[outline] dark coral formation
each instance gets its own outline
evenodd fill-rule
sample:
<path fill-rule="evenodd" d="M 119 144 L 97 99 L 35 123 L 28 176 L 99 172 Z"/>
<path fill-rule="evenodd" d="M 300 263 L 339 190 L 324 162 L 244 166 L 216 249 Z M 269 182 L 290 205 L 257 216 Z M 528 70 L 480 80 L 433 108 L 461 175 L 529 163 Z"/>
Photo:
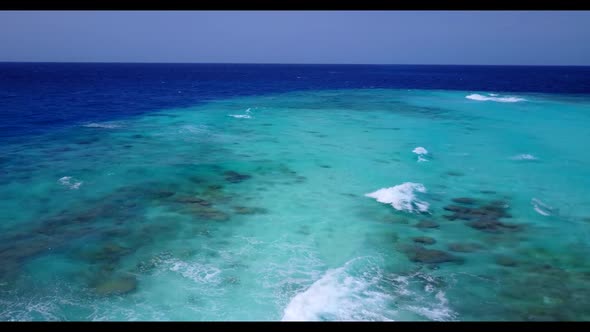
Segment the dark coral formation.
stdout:
<path fill-rule="evenodd" d="M 439 228 L 440 226 L 439 224 L 433 221 L 425 219 L 418 222 L 418 223 L 414 226 L 420 229 L 430 229 Z"/>
<path fill-rule="evenodd" d="M 197 204 L 203 206 L 210 206 L 213 204 L 212 203 L 202 198 L 193 196 L 184 196 L 176 199 L 176 202 L 183 203 L 193 204 Z"/>
<path fill-rule="evenodd" d="M 230 215 L 219 209 L 207 206 L 197 205 L 191 205 L 189 211 L 199 219 L 215 221 L 226 221 L 230 219 Z"/>
<path fill-rule="evenodd" d="M 111 242 L 107 243 L 97 250 L 87 252 L 83 252 L 80 254 L 82 258 L 94 263 L 109 264 L 114 264 L 118 262 L 121 258 L 133 252 L 132 248 L 125 247 L 120 245 L 116 243 Z"/>
<path fill-rule="evenodd" d="M 452 262 L 459 262 L 463 261 L 460 258 L 448 253 L 444 251 L 433 249 L 428 249 L 421 246 L 414 246 L 407 250 L 406 249 L 406 254 L 411 261 L 416 262 L 428 264 L 438 264 Z"/>
<path fill-rule="evenodd" d="M 111 276 L 101 280 L 96 281 L 94 285 L 94 289 L 97 294 L 103 296 L 120 295 L 129 293 L 135 291 L 137 287 L 137 281 L 135 277 L 128 275 L 124 276 Z"/>
<path fill-rule="evenodd" d="M 515 231 L 520 229 L 520 225 L 511 224 L 502 222 L 497 220 L 493 220 L 479 219 L 480 220 L 470 221 L 465 224 L 470 227 L 479 230 L 487 232 L 496 233 L 507 231 Z"/>
<path fill-rule="evenodd" d="M 472 243 L 466 242 L 468 243 L 450 243 L 447 248 L 451 251 L 456 252 L 467 253 L 472 252 L 483 249 L 483 245 L 481 245 L 476 243 Z"/>
<path fill-rule="evenodd" d="M 415 244 L 403 244 L 396 247 L 407 256 L 410 261 L 419 263 L 430 264 L 437 264 L 454 262 L 456 263 L 460 263 L 464 260 L 457 256 L 448 253 L 444 251 L 433 249 L 428 249 L 421 245 Z"/>
<path fill-rule="evenodd" d="M 453 202 L 462 204 L 471 205 L 476 203 L 477 202 L 475 199 L 466 197 L 458 197 L 460 198 L 456 198 L 452 199 Z"/>
<path fill-rule="evenodd" d="M 509 256 L 503 255 L 499 255 L 494 258 L 494 262 L 499 265 L 507 267 L 514 267 L 518 265 L 519 263 L 517 260 Z"/>
<path fill-rule="evenodd" d="M 464 176 L 464 173 L 456 171 L 449 171 L 445 173 L 448 175 L 451 176 Z"/>
<path fill-rule="evenodd" d="M 231 171 L 227 171 L 223 172 L 225 180 L 231 183 L 238 183 L 247 180 L 251 178 L 251 176 L 246 174 L 241 174 L 237 172 L 233 171 L 229 170 Z"/>
<path fill-rule="evenodd" d="M 463 197 L 453 199 L 453 202 L 461 204 L 457 205 L 452 204 L 444 207 L 444 210 L 451 212 L 453 214 L 443 216 L 448 220 L 462 220 L 467 221 L 466 225 L 472 228 L 482 231 L 496 233 L 511 231 L 517 231 L 521 229 L 521 225 L 512 224 L 501 221 L 500 219 L 513 217 L 508 212 L 508 205 L 503 201 L 496 200 L 476 206 L 477 200 L 470 198 Z"/>
<path fill-rule="evenodd" d="M 260 214 L 264 214 L 268 213 L 268 210 L 264 208 L 256 207 L 236 206 L 234 207 L 233 208 L 235 213 L 245 215 Z"/>
<path fill-rule="evenodd" d="M 435 244 L 436 242 L 436 240 L 434 238 L 425 236 L 418 236 L 420 237 L 415 237 L 411 239 L 416 243 L 427 245 Z"/>

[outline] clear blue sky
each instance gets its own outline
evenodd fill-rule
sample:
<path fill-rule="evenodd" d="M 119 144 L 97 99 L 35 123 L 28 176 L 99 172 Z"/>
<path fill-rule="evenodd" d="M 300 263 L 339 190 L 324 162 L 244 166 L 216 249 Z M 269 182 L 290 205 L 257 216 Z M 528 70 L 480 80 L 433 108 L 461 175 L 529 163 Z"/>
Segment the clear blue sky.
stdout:
<path fill-rule="evenodd" d="M 590 65 L 590 11 L 536 11 L 530 12 L 508 11 L 491 12 L 485 11 L 243 11 L 47 11 L 2 11 L 0 15 L 0 61 L 119 62 L 222 62 L 245 63 L 337 63 L 396 64 L 473 64 Z"/>

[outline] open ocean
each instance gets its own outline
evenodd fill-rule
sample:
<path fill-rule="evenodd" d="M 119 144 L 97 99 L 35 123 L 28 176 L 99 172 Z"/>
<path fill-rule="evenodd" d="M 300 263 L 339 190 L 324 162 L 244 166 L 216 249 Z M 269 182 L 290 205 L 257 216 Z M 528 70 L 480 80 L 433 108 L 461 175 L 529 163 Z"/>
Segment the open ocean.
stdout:
<path fill-rule="evenodd" d="M 590 320 L 590 67 L 305 65 L 0 63 L 0 320 L 444 320 Z"/>

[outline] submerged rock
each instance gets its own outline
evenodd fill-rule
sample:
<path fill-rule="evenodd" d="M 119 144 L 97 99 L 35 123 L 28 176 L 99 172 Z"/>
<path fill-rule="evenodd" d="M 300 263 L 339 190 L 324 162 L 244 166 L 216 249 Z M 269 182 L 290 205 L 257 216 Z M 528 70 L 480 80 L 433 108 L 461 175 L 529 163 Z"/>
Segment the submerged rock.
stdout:
<path fill-rule="evenodd" d="M 425 244 L 426 245 L 430 245 L 436 243 L 436 241 L 434 238 L 425 236 L 418 236 L 420 237 L 416 237 L 412 238 L 415 243 Z"/>
<path fill-rule="evenodd" d="M 490 220 L 480 219 L 481 220 L 471 221 L 467 223 L 468 226 L 475 229 L 488 232 L 496 232 L 511 231 L 509 230 L 515 231 L 520 229 L 520 225 L 510 224 L 504 223 L 494 219 Z"/>
<path fill-rule="evenodd" d="M 69 225 L 73 224 L 89 222 L 97 219 L 110 218 L 116 215 L 117 211 L 116 205 L 108 203 L 101 203 L 96 206 L 85 210 L 71 211 L 63 211 L 52 217 L 45 219 L 40 229 L 48 231 L 52 229 L 61 230 Z"/>
<path fill-rule="evenodd" d="M 499 265 L 507 267 L 513 267 L 517 266 L 519 262 L 515 259 L 511 257 L 503 255 L 499 255 L 501 256 L 497 256 L 494 258 L 494 262 Z"/>
<path fill-rule="evenodd" d="M 295 177 L 296 181 L 296 182 L 301 183 L 306 181 L 308 179 L 304 176 L 301 176 L 299 175 Z"/>
<path fill-rule="evenodd" d="M 404 250 L 406 254 L 411 261 L 416 262 L 430 264 L 438 264 L 450 262 L 459 262 L 462 260 L 460 258 L 443 251 L 439 250 L 431 249 L 427 249 L 421 246 L 413 246 Z"/>
<path fill-rule="evenodd" d="M 111 273 L 116 269 L 116 265 L 112 263 L 108 263 L 108 264 L 102 266 L 101 268 L 101 272 L 104 273 Z"/>
<path fill-rule="evenodd" d="M 233 171 L 226 171 L 222 174 L 224 174 L 225 180 L 231 183 L 238 183 L 251 178 L 251 176 L 246 174 L 241 174 L 237 172 Z"/>
<path fill-rule="evenodd" d="M 230 201 L 233 198 L 230 196 L 225 194 L 221 185 L 210 185 L 203 191 L 201 196 L 205 198 L 207 200 L 211 202 L 216 204 Z"/>
<path fill-rule="evenodd" d="M 392 243 L 397 243 L 399 240 L 399 235 L 396 233 L 394 232 L 392 233 L 388 236 Z"/>
<path fill-rule="evenodd" d="M 453 202 L 463 204 L 470 205 L 476 203 L 476 200 L 472 198 L 464 197 L 458 197 L 460 198 L 456 198 L 452 199 Z"/>
<path fill-rule="evenodd" d="M 464 173 L 456 171 L 449 171 L 445 173 L 448 175 L 451 176 L 464 176 Z"/>
<path fill-rule="evenodd" d="M 156 198 L 167 198 L 173 196 L 175 193 L 172 191 L 163 190 L 159 190 L 152 193 L 152 196 Z"/>
<path fill-rule="evenodd" d="M 121 255 L 126 254 L 132 252 L 132 248 L 125 247 L 115 243 L 108 243 L 103 246 L 103 247 L 101 251 L 107 254 L 114 255 Z"/>
<path fill-rule="evenodd" d="M 101 234 L 103 234 L 108 237 L 120 237 L 125 235 L 128 234 L 128 230 L 122 229 L 110 229 L 105 231 Z"/>
<path fill-rule="evenodd" d="M 129 248 L 121 246 L 115 243 L 108 243 L 98 250 L 84 254 L 81 254 L 83 258 L 91 262 L 107 262 L 111 263 L 115 262 L 119 260 L 124 256 L 130 254 L 133 250 Z"/>
<path fill-rule="evenodd" d="M 268 210 L 264 208 L 256 207 L 255 207 L 236 206 L 232 208 L 234 209 L 235 213 L 240 214 L 246 215 L 255 214 L 264 214 L 268 212 Z"/>
<path fill-rule="evenodd" d="M 6 241 L 10 245 L 0 248 L 0 276 L 7 274 L 12 274 L 20 269 L 21 265 L 24 261 L 48 250 L 53 244 L 50 238 L 38 237 L 14 242 L 10 240 Z"/>
<path fill-rule="evenodd" d="M 444 210 L 459 213 L 469 213 L 473 210 L 471 208 L 462 206 L 454 205 L 448 205 L 443 208 Z"/>
<path fill-rule="evenodd" d="M 100 140 L 95 138 L 93 139 L 82 139 L 75 142 L 76 144 L 83 145 L 88 145 L 99 141 Z"/>
<path fill-rule="evenodd" d="M 289 176 L 296 177 L 298 176 L 297 172 L 285 165 L 281 165 L 276 169 L 282 174 L 288 175 Z"/>
<path fill-rule="evenodd" d="M 202 206 L 208 206 L 212 205 L 210 202 L 204 199 L 197 197 L 189 196 L 185 196 L 187 197 L 179 197 L 179 198 L 175 200 L 180 203 L 198 204 Z"/>
<path fill-rule="evenodd" d="M 450 251 L 457 252 L 467 253 L 476 251 L 485 248 L 481 245 L 476 243 L 452 243 L 447 246 Z"/>
<path fill-rule="evenodd" d="M 197 184 L 201 184 L 206 182 L 206 180 L 198 176 L 190 176 L 186 179 L 193 183 Z"/>
<path fill-rule="evenodd" d="M 131 276 L 126 276 L 122 277 L 117 277 L 111 278 L 98 282 L 95 288 L 96 293 L 102 296 L 119 295 L 126 294 L 135 291 L 137 287 L 137 281 L 135 277 Z"/>
<path fill-rule="evenodd" d="M 450 215 L 442 216 L 448 220 L 456 220 L 458 219 L 468 221 L 467 226 L 483 231 L 490 232 L 515 231 L 520 229 L 520 226 L 512 224 L 507 224 L 500 221 L 499 218 L 511 218 L 511 215 L 507 211 L 508 205 L 503 201 L 496 200 L 479 206 L 473 206 L 447 205 L 443 209 L 454 213 Z M 470 198 L 457 198 L 452 201 L 467 205 L 472 205 L 476 203 L 476 201 Z"/>
<path fill-rule="evenodd" d="M 433 221 L 429 220 L 421 220 L 414 226 L 421 229 L 428 229 L 439 228 L 440 226 L 439 224 Z"/>
<path fill-rule="evenodd" d="M 189 210 L 191 213 L 195 215 L 200 219 L 219 221 L 226 221 L 230 219 L 230 216 L 226 213 L 220 210 L 211 207 L 198 205 L 196 204 L 192 204 Z"/>
<path fill-rule="evenodd" d="M 303 235 L 307 235 L 311 234 L 311 232 L 308 226 L 303 226 L 296 232 Z"/>

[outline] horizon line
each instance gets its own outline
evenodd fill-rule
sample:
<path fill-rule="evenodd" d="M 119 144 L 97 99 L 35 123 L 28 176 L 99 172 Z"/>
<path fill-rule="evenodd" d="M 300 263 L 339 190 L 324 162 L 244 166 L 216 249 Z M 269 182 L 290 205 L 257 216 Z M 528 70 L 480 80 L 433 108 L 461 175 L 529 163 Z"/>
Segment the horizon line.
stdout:
<path fill-rule="evenodd" d="M 130 62 L 108 61 L 8 61 L 0 60 L 0 63 L 28 63 L 51 64 L 190 64 L 227 65 L 308 65 L 313 66 L 313 65 L 362 66 L 472 66 L 519 67 L 590 67 L 590 64 L 586 65 L 574 64 L 570 65 L 564 64 L 540 64 L 536 65 L 518 64 L 451 64 L 417 63 L 413 64 L 385 63 L 290 63 L 268 62 L 148 62 Z"/>

